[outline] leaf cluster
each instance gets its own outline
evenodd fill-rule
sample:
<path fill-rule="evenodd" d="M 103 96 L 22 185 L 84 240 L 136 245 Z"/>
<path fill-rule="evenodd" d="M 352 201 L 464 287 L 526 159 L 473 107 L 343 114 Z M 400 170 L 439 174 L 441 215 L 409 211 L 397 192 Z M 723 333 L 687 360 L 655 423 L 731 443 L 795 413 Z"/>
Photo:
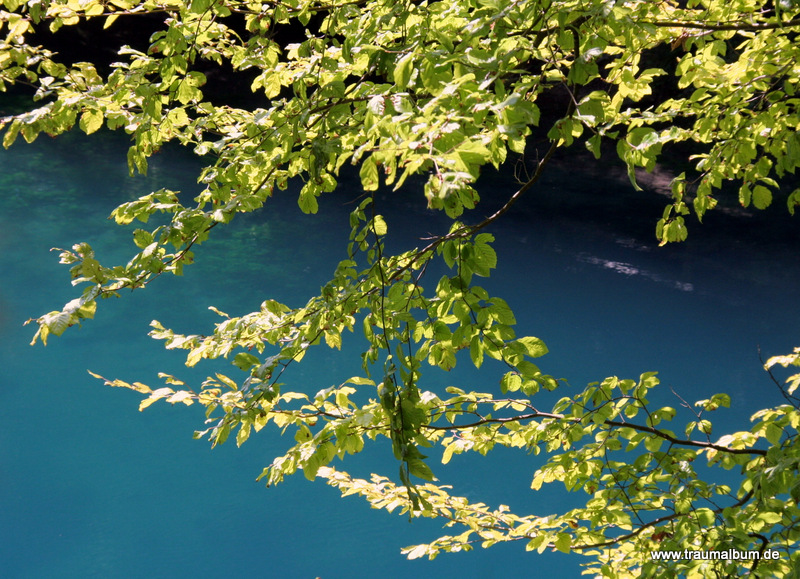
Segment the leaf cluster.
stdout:
<path fill-rule="evenodd" d="M 307 214 L 319 212 L 319 196 L 338 190 L 343 171 L 357 171 L 364 199 L 350 214 L 351 237 L 329 281 L 301 307 L 266 298 L 257 312 L 222 318 L 207 335 L 184 335 L 153 321 L 151 335 L 169 349 L 185 350 L 189 367 L 205 359 L 230 358 L 241 378 L 216 373 L 194 389 L 170 374 L 160 389 L 116 379 L 104 382 L 143 394 L 142 409 L 160 400 L 204 407 L 207 427 L 196 434 L 217 446 L 234 434 L 238 446 L 267 427 L 292 437 L 284 454 L 274 458 L 259 477 L 271 486 L 302 469 L 308 479 L 323 478 L 346 495 L 361 495 L 375 507 L 442 519 L 460 532 L 405 550 L 413 558 L 520 540 L 531 550 L 553 549 L 587 555 L 587 572 L 606 577 L 786 576 L 797 564 L 798 376 L 790 377 L 786 405 L 757 412 L 751 429 L 715 437 L 708 414 L 730 403 L 724 393 L 684 408 L 689 420 L 673 431 L 676 409 L 651 407 L 647 393 L 659 383 L 651 372 L 634 381 L 611 377 L 575 393 L 536 365 L 548 349 L 540 338 L 516 334 L 513 309 L 476 283 L 499 265 L 488 229 L 522 196 L 534 189 L 556 150 L 581 144 L 598 159 L 611 147 L 626 165 L 632 186 L 678 145 L 691 144 L 686 170 L 672 181 L 672 199 L 654 229 L 661 244 L 687 239 L 689 214 L 701 219 L 729 190 L 740 205 L 764 209 L 782 195 L 790 212 L 800 203 L 800 189 L 781 189 L 800 164 L 798 2 L 550 0 L 466 0 L 421 2 L 310 0 L 3 0 L 0 12 L 0 86 L 29 85 L 36 93 L 28 111 L 0 118 L 4 146 L 71 131 L 123 130 L 132 139 L 127 158 L 130 173 L 146 173 L 150 157 L 171 141 L 189 148 L 206 162 L 197 179 L 203 190 L 190 202 L 166 188 L 120 205 L 110 216 L 118 225 L 144 224 L 133 230 L 134 256 L 125 264 L 103 265 L 86 242 L 60 253 L 81 296 L 37 319 L 36 343 L 94 316 L 98 300 L 145 287 L 164 273 L 180 274 L 214 230 L 267 205 L 274 192 L 296 184 L 298 207 Z M 532 489 L 556 483 L 586 500 L 567 512 L 520 515 L 462 498 L 437 481 L 430 457 L 489 452 L 498 445 L 542 455 L 546 459 L 532 477 Z M 38 34 L 98 20 L 111 29 L 144 14 L 163 19 L 146 47 L 119 46 L 107 73 L 93 62 L 70 63 L 34 40 Z M 420 175 L 423 204 L 448 216 L 451 226 L 409 249 L 387 252 L 391 221 L 377 208 L 376 192 L 412 189 Z M 362 374 L 319 389 L 293 384 L 292 370 L 315 346 L 343 349 L 349 331 L 361 335 Z M 504 168 L 519 159 L 528 174 L 499 210 L 477 222 L 470 218 L 481 201 L 476 183 L 484 167 Z M 398 478 L 357 479 L 331 466 L 381 437 L 388 440 L 399 466 Z M 250 108 L 213 104 L 205 92 L 214 66 L 251 74 L 256 104 Z M 466 363 L 502 370 L 487 392 L 432 388 L 427 375 Z M 733 549 L 752 551 L 778 550 L 783 558 L 740 561 L 655 561 L 651 550 Z M 674 66 L 646 67 L 641 56 L 657 51 L 671 55 Z M 717 468 L 738 471 L 736 489 L 713 478 Z M 550 409 L 539 410 L 542 390 L 566 394 Z M 767 363 L 798 365 L 798 352 Z M 531 153 L 534 136 L 548 142 L 542 153 Z M 675 90 L 663 94 L 656 83 L 666 76 Z M 429 271 L 443 267 L 448 273 L 432 280 Z M 288 43 L 286 31 L 303 31 Z"/>

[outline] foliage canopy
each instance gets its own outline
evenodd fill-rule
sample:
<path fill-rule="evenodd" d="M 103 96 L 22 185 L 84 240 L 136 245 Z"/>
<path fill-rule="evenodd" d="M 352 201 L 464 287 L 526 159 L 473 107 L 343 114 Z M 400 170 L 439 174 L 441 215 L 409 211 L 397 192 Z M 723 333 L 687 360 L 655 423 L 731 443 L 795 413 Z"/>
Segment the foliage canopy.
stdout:
<path fill-rule="evenodd" d="M 225 314 L 209 336 L 183 335 L 154 322 L 151 334 L 168 348 L 187 350 L 187 364 L 229 356 L 243 377 L 217 374 L 193 389 L 168 374 L 164 388 L 109 379 L 105 382 L 143 393 L 142 409 L 159 400 L 205 406 L 208 428 L 196 434 L 220 445 L 232 434 L 239 445 L 266 427 L 294 435 L 294 443 L 265 469 L 260 478 L 272 485 L 297 471 L 364 498 L 375 507 L 446 520 L 456 532 L 404 551 L 413 558 L 516 540 L 539 552 L 549 548 L 584 554 L 588 573 L 606 577 L 787 576 L 797 571 L 800 512 L 797 376 L 783 388 L 787 404 L 755 413 L 751 429 L 713 438 L 708 413 L 731 402 L 723 393 L 697 403 L 688 424 L 669 428 L 677 411 L 650 406 L 647 393 L 659 383 L 651 372 L 634 381 L 612 377 L 564 395 L 552 409 L 539 409 L 536 392 L 566 388 L 534 364 L 548 349 L 539 338 L 516 335 L 514 314 L 505 301 L 474 283 L 498 265 L 490 234 L 482 231 L 536 184 L 556 149 L 583 144 L 598 158 L 605 143 L 614 144 L 635 188 L 637 171 L 653 169 L 665 149 L 687 156 L 686 170 L 672 182 L 673 197 L 655 228 L 661 244 L 687 239 L 687 215 L 704 216 L 723 194 L 760 209 L 781 197 L 791 213 L 800 202 L 800 189 L 781 191 L 781 183 L 800 166 L 800 4 L 795 0 L 762 1 L 468 0 L 397 2 L 393 0 L 1 0 L 0 86 L 33 86 L 34 102 L 25 112 L 0 119 L 4 146 L 70 131 L 125 130 L 132 138 L 127 161 L 132 172 L 146 172 L 149 158 L 167 142 L 176 141 L 207 161 L 198 179 L 204 190 L 188 205 L 173 191 L 163 189 L 117 207 L 111 216 L 122 226 L 165 213 L 166 224 L 133 230 L 137 252 L 126 265 L 101 264 L 88 244 L 80 243 L 60 254 L 81 294 L 62 308 L 39 317 L 35 343 L 93 316 L 99 300 L 145 286 L 164 273 L 180 274 L 215 227 L 268 204 L 273 191 L 299 180 L 298 206 L 306 213 L 317 213 L 319 195 L 334 191 L 347 164 L 357 167 L 365 197 L 350 216 L 351 239 L 329 282 L 301 308 L 266 299 L 259 310 L 236 318 Z M 548 457 L 531 482 L 533 489 L 556 483 L 585 494 L 585 504 L 564 513 L 521 514 L 468 501 L 438 482 L 424 448 L 441 446 L 444 463 L 458 453 L 487 452 L 499 444 Z M 394 254 L 383 246 L 389 225 L 371 201 L 379 187 L 412 187 L 411 175 L 423 175 L 427 208 L 444 211 L 453 225 L 418 247 Z M 146 17 L 159 28 L 143 46 L 119 46 L 113 64 L 63 61 L 50 43 L 65 29 L 98 23 L 112 31 Z M 291 370 L 312 346 L 341 347 L 343 331 L 359 331 L 365 339 L 362 374 L 311 395 L 291 386 Z M 547 136 L 548 148 L 501 210 L 472 225 L 459 219 L 481 199 L 474 185 L 483 167 L 505 168 L 526 152 L 526 141 L 535 132 Z M 422 374 L 470 362 L 479 368 L 487 357 L 506 365 L 493 392 L 426 391 Z M 355 479 L 332 465 L 380 437 L 390 439 L 400 478 Z M 213 103 L 206 93 L 211 70 L 246 76 L 264 105 L 243 108 Z M 650 551 L 685 550 L 779 551 L 776 559 L 654 561 Z M 742 470 L 738 489 L 706 480 L 714 468 Z M 451 273 L 435 281 L 424 275 L 433 261 L 445 263 Z M 767 364 L 800 365 L 800 349 Z"/>

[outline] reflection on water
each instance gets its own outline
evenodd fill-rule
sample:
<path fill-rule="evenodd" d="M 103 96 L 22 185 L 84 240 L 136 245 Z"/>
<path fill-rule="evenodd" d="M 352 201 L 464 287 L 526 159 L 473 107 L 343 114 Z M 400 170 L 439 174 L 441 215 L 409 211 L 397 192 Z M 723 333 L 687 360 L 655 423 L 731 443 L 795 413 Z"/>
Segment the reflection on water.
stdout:
<path fill-rule="evenodd" d="M 343 255 L 348 229 L 349 198 L 339 195 L 325 196 L 318 216 L 302 216 L 289 192 L 276 196 L 261 215 L 240 217 L 197 250 L 197 262 L 180 278 L 158 279 L 150 292 L 137 292 L 102 304 L 96 319 L 43 348 L 28 348 L 32 332 L 21 324 L 74 298 L 66 270 L 48 248 L 89 241 L 103 261 L 127 260 L 133 250 L 130 232 L 104 219 L 117 204 L 157 187 L 194 191 L 195 162 L 178 154 L 165 154 L 152 162 L 148 177 L 126 178 L 124 141 L 73 136 L 0 152 L 0 180 L 5 198 L 0 215 L 0 378 L 0 557 L 4 577 L 214 577 L 234 575 L 307 577 L 530 576 L 531 569 L 577 576 L 576 561 L 560 554 L 530 555 L 520 543 L 422 562 L 401 559 L 398 548 L 446 533 L 436 521 L 413 521 L 369 509 L 366 504 L 300 478 L 267 491 L 253 481 L 273 455 L 292 443 L 271 435 L 255 436 L 239 450 L 232 445 L 210 451 L 206 443 L 190 439 L 204 419 L 198 409 L 155 406 L 139 414 L 136 394 L 102 387 L 85 373 L 88 368 L 106 376 L 155 383 L 158 370 L 197 382 L 218 369 L 230 372 L 225 363 L 185 369 L 181 353 L 169 352 L 145 336 L 153 317 L 180 332 L 203 332 L 217 319 L 208 305 L 239 316 L 269 297 L 297 305 L 319 289 Z M 757 406 L 781 402 L 779 394 L 759 369 L 757 346 L 767 354 L 788 352 L 795 343 L 798 318 L 789 302 L 800 289 L 796 226 L 777 207 L 766 216 L 748 217 L 746 228 L 736 215 L 709 215 L 703 227 L 692 226 L 688 245 L 657 248 L 652 233 L 665 199 L 658 194 L 629 194 L 616 173 L 581 175 L 558 167 L 494 229 L 500 269 L 482 284 L 511 303 L 523 332 L 544 338 L 552 352 L 540 362 L 544 370 L 578 385 L 614 374 L 630 377 L 658 369 L 664 382 L 690 400 L 724 390 L 735 396 L 729 419 L 744 422 Z M 558 494 L 529 492 L 530 479 L 540 458 L 502 451 L 483 459 L 460 455 L 438 471 L 459 495 L 547 515 Z M 387 215 L 392 250 L 420 245 L 419 238 L 446 230 L 447 224 L 412 193 L 386 194 L 376 202 Z M 356 375 L 360 361 L 334 351 L 312 351 L 292 376 L 310 392 Z M 489 361 L 477 372 L 462 360 L 453 372 L 426 375 L 428 388 L 452 384 L 479 390 L 495 388 L 499 374 Z M 343 467 L 362 477 L 378 464 L 388 474 L 397 470 L 387 445 L 368 450 Z M 465 217 L 473 222 L 502 202 L 514 185 L 501 177 L 488 179 L 483 207 Z M 668 389 L 654 396 L 676 406 Z M 428 287 L 445 271 L 431 268 Z"/>
<path fill-rule="evenodd" d="M 645 279 L 658 283 L 663 283 L 680 291 L 689 292 L 695 291 L 692 283 L 665 278 L 661 275 L 638 267 L 630 263 L 610 260 L 582 252 L 575 256 L 575 260 L 582 263 L 586 263 L 598 266 L 626 276 L 640 276 Z"/>

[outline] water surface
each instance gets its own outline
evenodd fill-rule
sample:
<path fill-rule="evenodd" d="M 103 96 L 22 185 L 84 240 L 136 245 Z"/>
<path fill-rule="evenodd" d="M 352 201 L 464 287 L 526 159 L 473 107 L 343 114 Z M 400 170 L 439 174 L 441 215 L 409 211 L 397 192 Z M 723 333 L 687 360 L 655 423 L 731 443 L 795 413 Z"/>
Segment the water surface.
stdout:
<path fill-rule="evenodd" d="M 324 198 L 319 216 L 302 216 L 290 192 L 279 194 L 259 216 L 241 218 L 197 251 L 197 262 L 181 278 L 159 278 L 150 290 L 101 303 L 96 319 L 51 341 L 47 348 L 27 346 L 34 332 L 23 321 L 59 307 L 75 295 L 66 269 L 48 249 L 88 241 L 106 263 L 128 259 L 133 250 L 130 231 L 104 219 L 117 204 L 159 187 L 195 191 L 196 161 L 174 150 L 154 159 L 147 177 L 127 178 L 124 141 L 108 135 L 90 139 L 69 135 L 0 152 L 0 271 L 0 561 L 3 577 L 317 577 L 474 577 L 545 576 L 556 570 L 577 576 L 576 559 L 559 554 L 527 554 L 522 543 L 424 561 L 405 561 L 398 549 L 446 533 L 438 523 L 374 511 L 357 498 L 341 499 L 334 489 L 297 477 L 269 490 L 253 480 L 274 455 L 292 443 L 264 430 L 239 449 L 230 443 L 211 451 L 207 443 L 190 438 L 203 422 L 201 409 L 156 405 L 140 414 L 137 394 L 105 387 L 85 371 L 156 385 L 159 370 L 197 381 L 226 365 L 207 364 L 188 370 L 180 352 L 168 352 L 145 335 L 153 318 L 182 333 L 204 332 L 218 318 L 206 309 L 211 305 L 236 316 L 250 311 L 268 297 L 299 306 L 323 284 L 343 255 L 355 183 L 345 183 L 345 193 Z M 657 248 L 652 230 L 666 200 L 657 178 L 646 193 L 633 194 L 625 176 L 611 166 L 588 172 L 583 160 L 562 158 L 543 180 L 493 231 L 501 265 L 491 280 L 477 280 L 514 307 L 520 332 L 544 338 L 552 352 L 539 365 L 576 386 L 612 375 L 631 377 L 657 369 L 666 387 L 652 398 L 676 406 L 670 387 L 690 401 L 725 390 L 735 403 L 717 424 L 745 428 L 753 410 L 781 402 L 779 392 L 760 368 L 758 347 L 767 355 L 789 352 L 798 341 L 795 297 L 800 289 L 797 226 L 779 205 L 755 216 L 732 207 L 709 215 L 702 227 L 692 225 L 688 244 Z M 436 472 L 470 498 L 547 515 L 553 496 L 528 490 L 538 459 L 501 450 L 486 459 L 459 456 Z M 421 234 L 442 232 L 446 221 L 427 213 L 417 191 L 382 195 L 376 202 L 388 218 L 392 248 L 418 246 Z M 319 349 L 294 370 L 294 379 L 313 392 L 358 373 L 359 357 Z M 490 363 L 477 372 L 462 363 L 454 372 L 430 374 L 431 387 L 452 384 L 488 392 L 496 388 L 499 375 Z M 363 477 L 378 466 L 391 475 L 397 472 L 387 445 L 369 450 L 341 468 Z M 480 185 L 487 202 L 466 219 L 477 221 L 513 191 L 513 179 L 494 174 Z"/>

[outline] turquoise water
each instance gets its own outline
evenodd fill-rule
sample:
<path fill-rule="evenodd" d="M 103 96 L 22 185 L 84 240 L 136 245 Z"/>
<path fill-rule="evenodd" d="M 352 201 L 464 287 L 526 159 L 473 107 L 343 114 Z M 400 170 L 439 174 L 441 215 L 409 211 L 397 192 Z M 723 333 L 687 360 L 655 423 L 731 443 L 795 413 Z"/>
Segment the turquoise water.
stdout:
<path fill-rule="evenodd" d="M 102 303 L 96 319 L 43 346 L 28 347 L 33 332 L 23 320 L 57 308 L 74 296 L 66 269 L 49 249 L 88 240 L 104 262 L 125 261 L 131 252 L 130 232 L 104 219 L 118 203 L 161 186 L 193 192 L 196 162 L 174 151 L 154 160 L 147 178 L 127 178 L 124 140 L 70 136 L 0 151 L 0 364 L 0 576 L 5 577 L 407 577 L 499 577 L 561 574 L 578 576 L 577 560 L 560 554 L 528 554 L 521 543 L 412 563 L 399 556 L 400 547 L 438 537 L 440 524 L 375 511 L 356 498 L 341 499 L 334 489 L 298 477 L 269 490 L 253 480 L 273 456 L 291 443 L 264 431 L 239 449 L 230 443 L 211 451 L 206 442 L 192 440 L 191 432 L 203 424 L 200 409 L 157 405 L 140 414 L 136 393 L 104 387 L 85 372 L 156 384 L 159 370 L 197 381 L 227 365 L 185 369 L 181 353 L 169 352 L 145 335 L 153 318 L 183 333 L 203 332 L 217 319 L 208 305 L 235 315 L 250 311 L 268 296 L 297 306 L 324 283 L 344 249 L 350 200 L 357 186 L 345 182 L 345 193 L 325 198 L 319 216 L 302 216 L 289 192 L 278 195 L 262 215 L 242 219 L 197 251 L 197 263 L 181 278 L 160 278 L 151 289 Z M 626 176 L 611 166 L 593 174 L 575 158 L 559 160 L 544 182 L 494 230 L 501 268 L 483 285 L 510 301 L 523 332 L 544 338 L 552 353 L 541 361 L 542 369 L 577 386 L 612 375 L 632 377 L 658 369 L 665 386 L 657 401 L 676 406 L 670 387 L 690 401 L 724 390 L 735 398 L 724 420 L 742 429 L 753 410 L 781 402 L 780 394 L 761 369 L 757 354 L 787 353 L 799 342 L 795 301 L 800 285 L 797 226 L 779 205 L 755 216 L 732 207 L 708 216 L 704 225 L 691 227 L 688 244 L 657 249 L 652 230 L 665 201 L 656 178 L 647 193 L 632 194 Z M 487 459 L 459 456 L 437 472 L 444 482 L 457 482 L 457 494 L 544 514 L 552 511 L 553 495 L 528 489 L 537 462 L 522 453 L 500 452 Z M 428 214 L 417 195 L 384 195 L 377 204 L 389 216 L 390 244 L 397 249 L 416 245 L 418 236 L 441 232 L 445 222 Z M 295 370 L 294 378 L 312 392 L 358 373 L 359 357 L 319 350 Z M 479 373 L 465 368 L 431 377 L 432 385 L 456 384 L 481 390 L 495 389 L 498 377 L 487 365 Z M 363 478 L 375 464 L 392 474 L 396 468 L 386 446 L 372 449 L 342 467 Z M 477 215 L 488 212 L 514 187 L 510 179 L 487 175 L 480 189 L 488 199 Z"/>

